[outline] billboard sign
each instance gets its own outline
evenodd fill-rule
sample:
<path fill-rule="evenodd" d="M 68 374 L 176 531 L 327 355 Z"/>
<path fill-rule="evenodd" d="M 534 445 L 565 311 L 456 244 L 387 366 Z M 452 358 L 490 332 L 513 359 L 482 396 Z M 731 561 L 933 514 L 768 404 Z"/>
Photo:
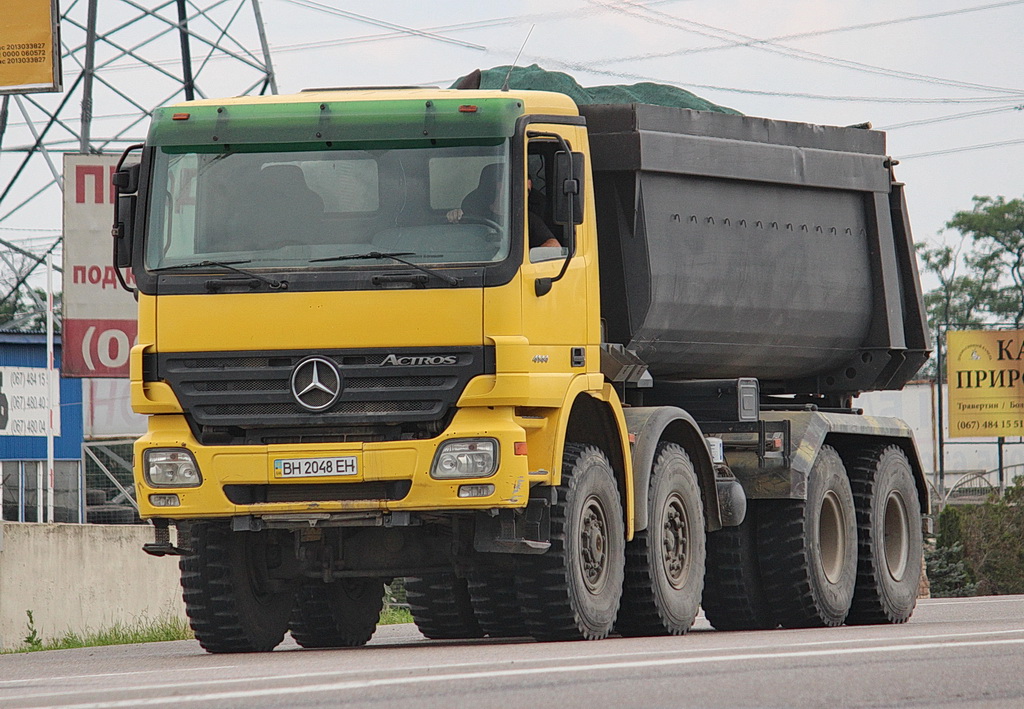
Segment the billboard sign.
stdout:
<path fill-rule="evenodd" d="M 1024 435 L 1024 330 L 956 331 L 947 332 L 947 369 L 949 401 L 949 437 L 999 437 Z"/>
<path fill-rule="evenodd" d="M 61 70 L 58 37 L 59 10 L 57 0 L 3 0 L 0 16 L 0 94 L 61 91 Z"/>
<path fill-rule="evenodd" d="M 137 338 L 137 305 L 133 295 L 120 287 L 112 261 L 112 226 L 114 191 L 111 180 L 119 155 L 64 154 L 63 341 L 63 372 L 67 377 L 127 377 L 129 353 Z M 133 283 L 130 269 L 121 272 L 129 284 Z"/>
<path fill-rule="evenodd" d="M 59 386 L 54 385 L 59 379 L 59 370 L 53 370 L 53 377 L 54 386 L 50 386 L 47 369 L 36 367 L 0 367 L 0 436 L 46 436 L 52 423 L 54 436 L 60 436 L 60 419 Z M 53 401 L 49 400 L 52 392 Z"/>

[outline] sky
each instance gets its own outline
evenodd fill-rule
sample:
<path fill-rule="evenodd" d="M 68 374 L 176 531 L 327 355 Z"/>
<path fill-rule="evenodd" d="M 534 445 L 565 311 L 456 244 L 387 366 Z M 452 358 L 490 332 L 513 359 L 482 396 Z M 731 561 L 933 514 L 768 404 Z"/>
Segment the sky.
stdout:
<path fill-rule="evenodd" d="M 672 84 L 749 115 L 832 125 L 869 123 L 888 132 L 888 153 L 899 160 L 896 177 L 905 183 L 915 239 L 933 244 L 957 241 L 956 233 L 941 233 L 954 212 L 971 208 L 973 195 L 1024 197 L 1024 46 L 1019 35 L 1024 23 L 1024 0 L 859 0 L 758 0 L 443 0 L 259 0 L 280 94 L 323 86 L 446 85 L 475 68 L 516 63 L 569 72 L 583 85 L 653 81 Z M 38 252 L 60 228 L 59 206 L 32 204 L 0 224 L 0 236 Z M 199 85 L 209 95 L 241 93 L 249 84 L 229 64 L 209 63 Z M 145 125 L 130 116 L 134 108 L 110 107 L 97 97 L 95 134 L 120 120 L 122 138 L 143 138 Z M 124 93 L 150 107 L 167 100 L 150 79 L 124 67 L 106 76 L 128 82 Z M 177 43 L 172 35 L 138 49 L 173 72 Z M 239 25 L 238 35 L 251 52 L 259 49 L 257 33 Z M 193 6 L 227 8 L 229 1 L 192 0 Z M 0 173 L 17 163 L 9 154 L 0 155 Z M 4 145 L 19 137 L 16 113 Z M 124 12 L 106 1 L 100 14 Z M 84 0 L 65 0 L 65 8 L 84 7 Z M 74 42 L 74 26 L 64 27 L 65 41 Z M 65 63 L 65 79 L 77 70 Z M 233 1 L 248 14 L 250 5 Z"/>

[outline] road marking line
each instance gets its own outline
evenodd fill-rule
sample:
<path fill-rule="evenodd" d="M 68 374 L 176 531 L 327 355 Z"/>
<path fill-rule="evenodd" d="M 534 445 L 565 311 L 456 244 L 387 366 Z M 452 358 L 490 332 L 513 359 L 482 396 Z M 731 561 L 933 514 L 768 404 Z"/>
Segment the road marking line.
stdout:
<path fill-rule="evenodd" d="M 203 694 L 181 695 L 62 705 L 44 709 L 111 709 L 255 698 L 284 695 L 309 694 L 416 684 L 517 677 L 544 674 L 575 674 L 596 671 L 618 670 L 756 660 L 783 660 L 827 656 L 903 652 L 933 649 L 956 649 L 971 647 L 1024 644 L 1024 638 L 999 640 L 934 643 L 925 643 L 867 648 L 844 648 L 829 650 L 813 650 L 777 653 L 752 653 L 686 658 L 671 658 L 641 661 L 630 661 L 535 668 L 519 668 L 478 672 L 469 672 L 348 681 L 306 686 L 293 686 Z"/>
<path fill-rule="evenodd" d="M 57 676 L 48 676 L 44 678 L 37 678 L 10 680 L 0 680 L 0 685 L 21 684 L 37 681 L 44 681 L 49 682 L 65 680 L 115 677 L 140 675 L 140 674 L 192 672 L 203 670 L 226 669 L 234 669 L 241 666 L 237 665 L 229 666 L 205 666 L 170 670 L 164 669 L 145 670 L 109 673 Z"/>
<path fill-rule="evenodd" d="M 281 674 L 270 676 L 250 676 L 204 680 L 189 680 L 183 683 L 166 683 L 103 688 L 106 693 L 178 688 L 184 686 L 220 685 L 266 681 L 296 680 L 317 677 L 343 677 L 351 675 L 365 675 L 366 669 L 355 669 Z M 609 658 L 621 659 L 625 655 L 634 657 L 688 654 L 707 652 L 710 648 L 678 648 L 671 650 L 656 650 L 627 653 L 619 652 L 581 655 L 520 658 L 519 662 L 523 664 L 551 663 L 582 659 L 591 661 Z M 873 642 L 885 639 L 872 637 L 817 641 L 757 646 L 737 646 L 713 648 L 709 650 L 718 653 L 737 650 L 794 648 L 867 642 Z M 1013 634 L 1024 634 L 1024 628 L 1003 630 L 919 635 L 887 639 L 897 647 L 896 643 L 917 640 L 934 640 L 942 638 L 959 638 Z M 49 683 L 55 680 L 96 678 L 126 676 L 161 672 L 161 669 L 130 672 L 43 678 L 5 681 L 0 684 L 39 682 Z M 7 695 L 6 700 L 67 696 L 92 691 L 85 686 L 78 689 L 58 692 L 40 692 L 31 694 Z M 493 667 L 494 662 L 467 662 L 436 665 L 430 667 L 433 671 Z M 166 671 L 171 672 L 194 672 L 198 670 L 237 669 L 242 665 L 201 667 Z M 421 665 L 390 667 L 395 671 L 424 670 Z M 29 685 L 19 689 L 32 689 Z M 575 649 L 578 643 L 572 643 Z"/>
<path fill-rule="evenodd" d="M 946 605 L 975 605 L 981 603 L 1001 603 L 1014 602 L 1021 603 L 1021 596 L 1012 596 L 1014 597 L 994 598 L 989 598 L 983 599 L 975 597 L 962 600 L 924 599 L 929 602 L 921 604 L 921 607 L 939 606 Z"/>

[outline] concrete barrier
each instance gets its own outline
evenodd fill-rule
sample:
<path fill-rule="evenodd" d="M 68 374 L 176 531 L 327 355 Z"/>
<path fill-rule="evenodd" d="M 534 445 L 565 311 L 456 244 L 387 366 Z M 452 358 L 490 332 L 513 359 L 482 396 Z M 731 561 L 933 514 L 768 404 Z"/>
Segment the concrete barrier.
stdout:
<path fill-rule="evenodd" d="M 142 544 L 152 540 L 152 529 L 147 525 L 101 525 L 0 523 L 0 649 L 19 647 L 28 632 L 26 610 L 32 610 L 36 631 L 44 640 L 58 637 L 71 630 L 81 634 L 121 624 L 125 625 L 172 616 L 185 617 L 176 559 L 150 557 L 141 550 Z"/>

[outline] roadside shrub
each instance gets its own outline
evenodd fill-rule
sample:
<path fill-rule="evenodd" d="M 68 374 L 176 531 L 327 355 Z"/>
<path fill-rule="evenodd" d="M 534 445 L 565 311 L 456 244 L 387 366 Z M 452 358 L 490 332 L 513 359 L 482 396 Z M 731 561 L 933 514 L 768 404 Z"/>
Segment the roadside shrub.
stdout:
<path fill-rule="evenodd" d="M 936 547 L 928 556 L 928 571 L 933 595 L 995 595 L 1024 593 L 1024 480 L 1018 479 L 1001 499 L 994 498 L 981 505 L 945 507 L 939 517 Z"/>
<path fill-rule="evenodd" d="M 977 591 L 977 584 L 971 582 L 967 567 L 963 557 L 963 546 L 958 542 L 950 546 L 936 546 L 932 548 L 927 548 L 925 554 L 928 580 L 930 584 L 930 593 L 932 597 L 942 598 L 970 596 L 975 595 Z"/>

